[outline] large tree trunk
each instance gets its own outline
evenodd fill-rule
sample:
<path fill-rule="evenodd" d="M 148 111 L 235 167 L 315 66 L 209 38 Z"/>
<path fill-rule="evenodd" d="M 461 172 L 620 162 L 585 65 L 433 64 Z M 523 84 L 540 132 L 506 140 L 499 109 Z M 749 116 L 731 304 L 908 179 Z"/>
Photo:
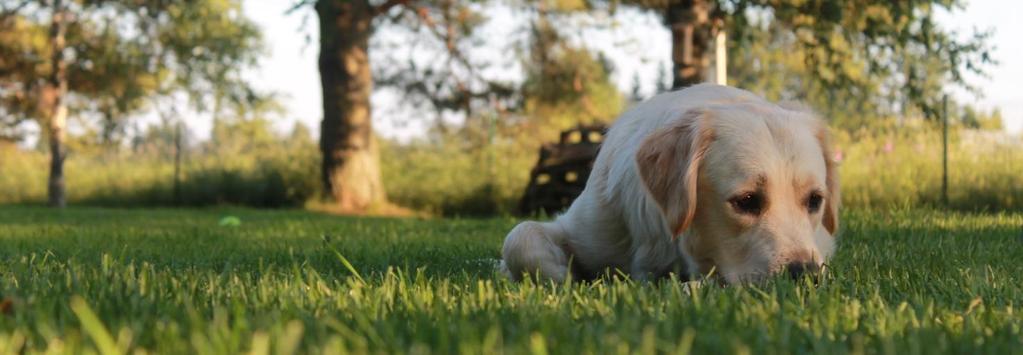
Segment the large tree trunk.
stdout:
<path fill-rule="evenodd" d="M 63 55 L 65 47 L 65 34 L 68 20 L 70 15 L 61 0 L 54 0 L 51 26 L 49 36 L 51 47 L 51 72 L 41 91 L 41 111 L 45 119 L 51 157 L 50 172 L 48 183 L 48 202 L 50 206 L 62 208 L 66 206 L 66 199 L 63 166 L 65 156 L 66 122 L 67 117 L 66 96 L 68 88 L 66 71 L 68 67 Z"/>
<path fill-rule="evenodd" d="M 370 99 L 372 84 L 368 53 L 368 43 L 372 28 L 373 8 L 367 0 L 319 0 L 315 6 L 320 20 L 320 48 L 319 61 L 323 98 L 323 120 L 321 126 L 320 148 L 322 153 L 322 178 L 326 191 L 337 203 L 337 207 L 344 211 L 359 212 L 386 202 L 379 166 L 378 150 L 372 130 Z"/>
<path fill-rule="evenodd" d="M 711 10 L 713 6 L 713 0 L 671 0 L 665 14 L 665 21 L 672 33 L 672 40 L 673 80 L 672 89 L 678 89 L 706 81 L 710 60 L 709 51 L 713 34 L 713 25 L 711 19 Z"/>

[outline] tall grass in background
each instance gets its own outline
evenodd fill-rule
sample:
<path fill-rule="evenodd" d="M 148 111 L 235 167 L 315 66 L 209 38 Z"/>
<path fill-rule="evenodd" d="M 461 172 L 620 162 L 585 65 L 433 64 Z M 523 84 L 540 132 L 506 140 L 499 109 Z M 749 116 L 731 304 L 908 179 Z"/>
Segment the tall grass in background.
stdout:
<path fill-rule="evenodd" d="M 514 213 L 520 197 L 528 182 L 530 169 L 536 162 L 538 150 L 526 149 L 512 140 L 499 140 L 481 149 L 474 148 L 463 140 L 447 139 L 441 142 L 414 142 L 402 145 L 391 142 L 384 145 L 382 152 L 382 172 L 389 199 L 402 206 L 438 215 L 486 215 Z"/>
<path fill-rule="evenodd" d="M 202 206 L 227 204 L 260 207 L 301 207 L 319 192 L 319 157 L 314 143 L 305 129 L 298 126 L 290 136 L 277 136 L 271 131 L 269 120 L 216 121 L 211 140 L 198 144 L 187 144 L 181 155 L 180 174 L 175 179 L 175 156 L 172 138 L 168 138 L 168 127 L 156 127 L 147 132 L 144 141 L 129 148 L 102 148 L 80 142 L 72 142 L 70 153 L 65 161 L 65 177 L 69 204 L 118 207 L 139 206 Z M 49 154 L 0 144 L 0 204 L 40 204 L 46 201 Z"/>
<path fill-rule="evenodd" d="M 940 130 L 921 125 L 914 125 L 884 132 L 839 132 L 835 135 L 840 161 L 840 173 L 844 205 L 852 207 L 928 206 L 933 207 L 945 207 L 942 192 L 942 139 Z M 1023 210 L 1023 136 L 1011 136 L 1001 132 L 959 129 L 950 131 L 948 166 L 948 208 L 963 210 Z"/>
<path fill-rule="evenodd" d="M 536 161 L 537 152 L 506 141 L 491 148 L 496 158 L 489 166 L 487 151 L 463 149 L 453 141 L 443 144 L 415 144 L 403 146 L 390 146 L 384 149 L 384 176 L 390 198 L 402 205 L 441 214 L 471 214 L 475 211 L 488 213 L 513 211 L 528 181 L 529 170 Z M 940 131 L 921 123 L 883 129 L 865 129 L 857 132 L 835 131 L 834 138 L 842 188 L 844 206 L 874 208 L 898 206 L 921 207 L 942 207 L 942 152 Z M 955 129 L 950 135 L 948 207 L 960 210 L 1023 210 L 1023 138 L 994 131 Z"/>
<path fill-rule="evenodd" d="M 117 207 L 142 206 L 200 206 L 224 204 L 260 207 L 300 207 L 318 191 L 319 181 L 314 174 L 307 173 L 318 168 L 316 157 L 312 153 L 288 151 L 269 151 L 241 155 L 201 154 L 189 154 L 182 166 L 179 183 L 179 192 L 175 194 L 174 160 L 148 154 L 106 154 L 70 157 L 66 161 L 65 169 L 68 200 L 71 204 Z M 0 165 L 0 204 L 37 204 L 46 202 L 48 154 L 1 149 L 3 156 Z"/>
<path fill-rule="evenodd" d="M 73 152 L 66 162 L 67 184 L 70 204 L 114 206 L 199 206 L 225 204 L 265 207 L 299 207 L 320 196 L 319 155 L 314 142 L 307 138 L 260 138 L 258 145 L 243 140 L 261 135 L 243 132 L 233 141 L 221 137 L 218 144 L 206 144 L 189 152 L 184 158 L 179 197 L 175 199 L 172 155 L 151 152 L 131 153 L 103 153 Z M 527 182 L 529 170 L 537 159 L 537 144 L 521 142 L 512 136 L 496 137 L 483 145 L 453 134 L 445 138 L 401 144 L 385 141 L 381 146 L 382 172 L 389 199 L 399 205 L 436 215 L 488 215 L 513 213 Z M 855 132 L 836 131 L 834 136 L 845 207 L 941 206 L 941 132 L 922 123 L 893 128 L 863 130 Z M 1023 210 L 1023 145 L 1019 136 L 1012 137 L 998 132 L 956 129 L 950 135 L 949 184 L 949 207 L 962 210 Z M 47 154 L 0 146 L 0 204 L 40 204 L 46 200 Z M 554 140 L 556 136 L 532 138 Z"/>

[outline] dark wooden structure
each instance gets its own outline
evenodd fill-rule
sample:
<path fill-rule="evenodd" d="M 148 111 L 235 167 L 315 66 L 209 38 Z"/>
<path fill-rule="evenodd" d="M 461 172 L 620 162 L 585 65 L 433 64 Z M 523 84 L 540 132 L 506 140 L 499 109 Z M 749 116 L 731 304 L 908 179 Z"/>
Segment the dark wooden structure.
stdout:
<path fill-rule="evenodd" d="M 607 129 L 605 124 L 579 125 L 578 127 L 561 132 L 558 143 L 545 143 L 540 149 L 538 162 L 531 171 L 529 183 L 519 204 L 519 213 L 523 215 L 536 215 L 543 211 L 548 215 L 552 215 L 565 209 L 580 195 L 584 188 Z"/>

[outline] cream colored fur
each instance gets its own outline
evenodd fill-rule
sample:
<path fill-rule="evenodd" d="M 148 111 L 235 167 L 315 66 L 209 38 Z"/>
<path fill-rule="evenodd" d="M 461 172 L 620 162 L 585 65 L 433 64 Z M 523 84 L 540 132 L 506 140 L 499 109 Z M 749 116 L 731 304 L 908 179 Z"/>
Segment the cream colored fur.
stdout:
<path fill-rule="evenodd" d="M 584 191 L 566 212 L 551 222 L 522 222 L 509 233 L 504 243 L 502 270 L 516 281 L 526 274 L 557 281 L 565 280 L 571 272 L 575 278 L 590 279 L 616 269 L 636 279 L 647 280 L 675 273 L 684 278 L 712 271 L 729 283 L 755 280 L 780 271 L 794 262 L 821 266 L 834 251 L 839 195 L 838 183 L 827 146 L 826 128 L 806 111 L 778 106 L 741 89 L 712 85 L 699 85 L 651 98 L 621 115 L 608 132 Z M 759 215 L 742 214 L 730 201 L 747 191 L 759 191 L 767 202 Z M 814 191 L 824 198 L 818 212 L 808 209 L 807 196 Z"/>

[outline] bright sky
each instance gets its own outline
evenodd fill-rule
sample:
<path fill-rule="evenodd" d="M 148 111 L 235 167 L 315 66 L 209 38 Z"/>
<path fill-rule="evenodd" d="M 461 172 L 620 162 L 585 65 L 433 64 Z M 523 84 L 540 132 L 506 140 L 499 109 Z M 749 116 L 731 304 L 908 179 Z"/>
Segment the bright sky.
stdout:
<path fill-rule="evenodd" d="M 317 133 L 321 116 L 321 95 L 317 64 L 317 18 L 310 8 L 290 15 L 283 14 L 292 1 L 245 0 L 243 11 L 263 28 L 268 54 L 259 67 L 249 74 L 257 87 L 282 93 L 282 102 L 288 113 L 274 125 L 283 131 L 291 129 L 295 121 L 301 121 Z M 1001 63 L 990 68 L 990 78 L 975 78 L 973 82 L 983 89 L 985 96 L 978 100 L 971 95 L 957 93 L 960 101 L 971 102 L 982 108 L 1000 107 L 1008 129 L 1013 133 L 1023 131 L 1023 88 L 1020 83 L 1023 78 L 1023 42 L 1013 36 L 1023 33 L 1023 22 L 1013 17 L 1023 12 L 1023 1 L 974 1 L 969 2 L 965 11 L 942 19 L 946 26 L 967 33 L 974 28 L 996 30 L 990 42 L 996 47 L 994 57 Z M 615 64 L 614 79 L 622 92 L 631 92 L 634 75 L 639 75 L 643 94 L 648 95 L 653 92 L 660 65 L 669 61 L 669 34 L 655 17 L 634 12 L 621 11 L 617 20 L 626 25 L 610 29 L 571 34 L 577 41 L 586 37 L 588 44 L 601 44 L 596 49 L 605 53 Z M 373 99 L 376 129 L 385 136 L 408 138 L 423 128 L 416 119 L 417 113 L 395 108 L 398 101 L 395 96 L 387 93 L 375 93 Z M 484 55 L 500 55 L 505 45 L 516 37 L 510 24 L 515 12 L 507 10 L 496 12 L 494 23 L 483 30 L 493 34 L 495 50 L 483 50 Z M 188 123 L 192 131 L 204 137 L 208 135 L 210 122 L 196 119 Z M 303 27 L 303 17 L 308 19 Z M 312 40 L 306 43 L 306 35 Z"/>

